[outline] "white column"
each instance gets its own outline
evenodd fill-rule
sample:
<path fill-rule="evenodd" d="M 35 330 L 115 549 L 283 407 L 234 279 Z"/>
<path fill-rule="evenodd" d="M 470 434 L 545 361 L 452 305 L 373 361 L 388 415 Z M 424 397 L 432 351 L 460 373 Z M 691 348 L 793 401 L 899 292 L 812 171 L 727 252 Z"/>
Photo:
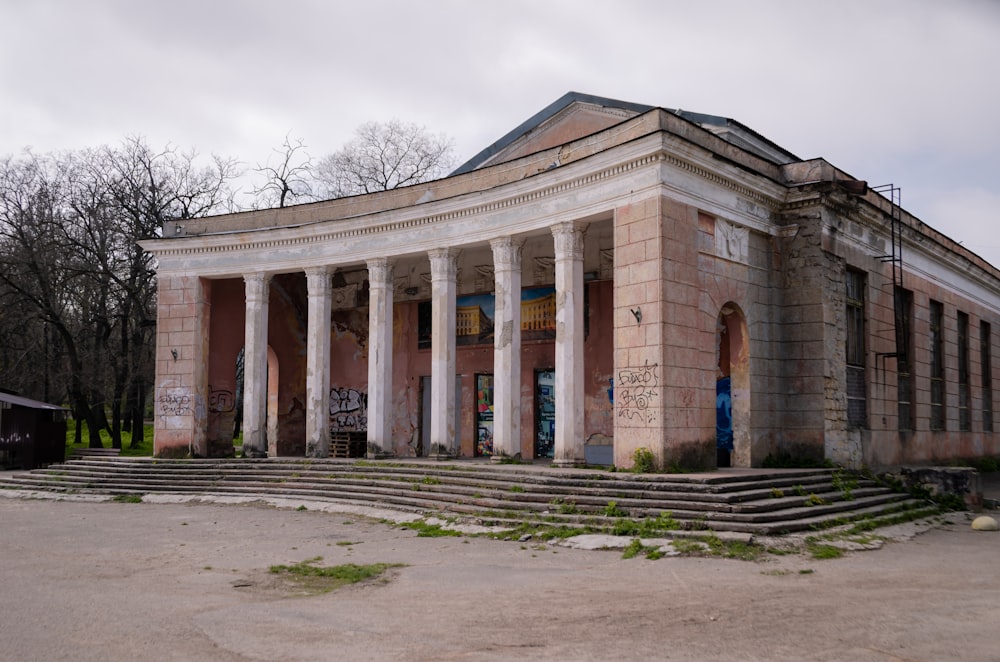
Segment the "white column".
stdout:
<path fill-rule="evenodd" d="M 393 308 L 393 261 L 387 258 L 377 258 L 368 261 L 370 294 L 369 320 L 368 396 L 367 457 L 384 457 L 393 453 L 392 432 Z"/>
<path fill-rule="evenodd" d="M 431 432 L 430 456 L 442 459 L 456 456 L 458 451 L 455 436 L 456 309 L 457 256 L 452 248 L 438 248 L 428 252 L 431 267 L 432 281 Z"/>
<path fill-rule="evenodd" d="M 520 421 L 521 357 L 521 259 L 523 240 L 514 240 L 510 236 L 491 240 L 493 254 L 495 283 L 494 352 L 494 460 L 518 456 L 521 451 Z"/>
<path fill-rule="evenodd" d="M 321 266 L 306 269 L 308 298 L 306 400 L 306 457 L 329 457 L 329 418 L 331 311 L 331 284 L 329 267 Z"/>
<path fill-rule="evenodd" d="M 245 345 L 244 356 L 244 390 L 243 449 L 244 455 L 251 457 L 267 457 L 267 441 L 266 418 L 268 390 L 267 376 L 268 318 L 269 286 L 271 276 L 262 272 L 244 274 L 246 293 Z"/>
<path fill-rule="evenodd" d="M 584 426 L 583 285 L 583 232 L 571 221 L 552 226 L 555 250 L 556 321 L 555 362 L 555 429 L 554 462 L 559 466 L 585 463 Z"/>

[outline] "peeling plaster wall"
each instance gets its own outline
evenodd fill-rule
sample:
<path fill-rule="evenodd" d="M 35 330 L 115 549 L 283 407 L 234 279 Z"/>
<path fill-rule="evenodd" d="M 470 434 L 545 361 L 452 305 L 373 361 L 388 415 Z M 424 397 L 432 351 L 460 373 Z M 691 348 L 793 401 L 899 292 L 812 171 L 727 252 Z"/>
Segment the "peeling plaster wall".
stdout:
<path fill-rule="evenodd" d="M 244 343 L 245 311 L 245 286 L 242 279 L 222 279 L 212 281 L 210 344 L 208 367 L 209 401 L 208 457 L 225 457 L 233 454 L 233 434 L 238 407 L 237 374 L 237 360 Z"/>

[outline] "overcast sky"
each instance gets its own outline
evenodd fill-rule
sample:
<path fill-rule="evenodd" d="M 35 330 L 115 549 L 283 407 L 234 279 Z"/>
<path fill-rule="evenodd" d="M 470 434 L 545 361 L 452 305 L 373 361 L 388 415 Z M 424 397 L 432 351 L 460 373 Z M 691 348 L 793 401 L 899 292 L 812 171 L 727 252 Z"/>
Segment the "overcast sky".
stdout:
<path fill-rule="evenodd" d="M 363 121 L 400 118 L 452 136 L 461 163 L 569 90 L 735 118 L 802 158 L 821 157 L 871 185 L 894 183 L 902 187 L 903 207 L 1000 266 L 1000 128 L 1000 0 L 684 0 L 358 0 L 0 0 L 0 155 L 16 153 L 29 146 L 38 153 L 119 143 L 127 135 L 143 135 L 153 147 L 174 146 L 238 158 L 249 167 L 266 160 L 287 135 L 302 139 L 316 159 L 341 147 Z"/>

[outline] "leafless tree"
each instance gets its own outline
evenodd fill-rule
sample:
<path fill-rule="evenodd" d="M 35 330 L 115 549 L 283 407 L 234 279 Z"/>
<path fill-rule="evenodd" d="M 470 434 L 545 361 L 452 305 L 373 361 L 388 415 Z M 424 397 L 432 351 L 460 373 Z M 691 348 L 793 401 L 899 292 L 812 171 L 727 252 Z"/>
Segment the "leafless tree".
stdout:
<path fill-rule="evenodd" d="M 14 320 L 6 313 L 0 321 L 0 338 L 23 350 L 0 355 L 0 375 L 31 397 L 41 397 L 36 382 L 19 380 L 6 361 L 23 363 L 28 352 L 44 356 L 47 376 L 50 357 L 64 358 L 65 371 L 52 370 L 55 377 L 65 374 L 62 392 L 55 384 L 45 399 L 67 398 L 78 420 L 88 420 L 91 445 L 100 445 L 99 430 L 108 429 L 117 448 L 121 445 L 122 421 L 141 438 L 143 410 L 152 375 L 153 330 L 155 326 L 155 274 L 151 259 L 135 242 L 158 236 L 165 220 L 194 217 L 225 209 L 231 198 L 231 182 L 236 173 L 234 161 L 216 158 L 210 167 L 195 166 L 195 154 L 181 154 L 171 148 L 155 152 L 141 138 L 128 138 L 122 145 L 59 155 L 36 156 L 30 152 L 0 160 L 0 299 L 25 319 Z M 41 327 L 42 350 L 26 339 L 16 340 L 35 318 Z"/>
<path fill-rule="evenodd" d="M 273 150 L 276 157 L 262 165 L 258 164 L 254 170 L 264 177 L 264 183 L 252 190 L 257 207 L 284 207 L 298 200 L 308 201 L 314 199 L 311 184 L 311 158 L 305 150 L 305 146 L 301 138 L 293 142 L 287 134 L 282 146 Z"/>
<path fill-rule="evenodd" d="M 385 123 L 369 122 L 356 129 L 354 138 L 340 150 L 321 159 L 313 171 L 318 197 L 333 198 L 383 191 L 416 184 L 445 176 L 453 167 L 453 144 L 451 139 L 442 134 L 433 136 L 422 126 L 394 120 Z"/>

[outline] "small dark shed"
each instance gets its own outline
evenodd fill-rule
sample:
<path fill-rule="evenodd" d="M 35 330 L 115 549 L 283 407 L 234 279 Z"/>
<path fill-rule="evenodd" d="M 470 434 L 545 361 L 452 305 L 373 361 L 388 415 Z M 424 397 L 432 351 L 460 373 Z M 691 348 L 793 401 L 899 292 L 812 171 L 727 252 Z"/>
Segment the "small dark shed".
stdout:
<path fill-rule="evenodd" d="M 66 409 L 60 406 L 33 400 L 0 391 L 0 466 L 7 468 L 32 469 L 50 464 L 63 462 L 65 458 L 66 423 L 65 419 Z"/>

